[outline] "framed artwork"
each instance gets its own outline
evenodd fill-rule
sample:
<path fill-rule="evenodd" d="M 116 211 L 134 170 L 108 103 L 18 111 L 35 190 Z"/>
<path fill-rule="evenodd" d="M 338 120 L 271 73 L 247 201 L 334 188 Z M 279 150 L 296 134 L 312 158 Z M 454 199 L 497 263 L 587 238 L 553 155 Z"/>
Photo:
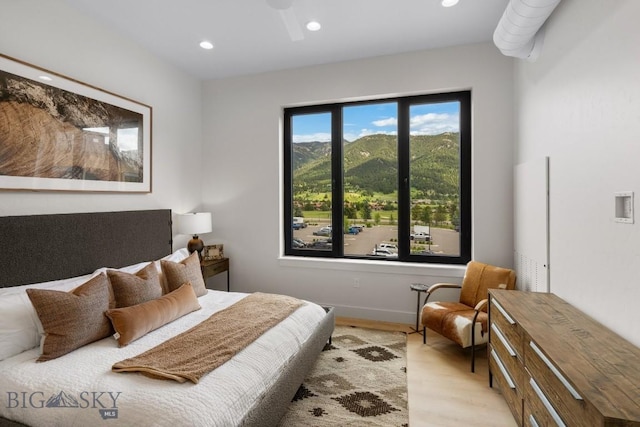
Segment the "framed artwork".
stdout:
<path fill-rule="evenodd" d="M 203 260 L 207 261 L 212 260 L 220 259 L 224 258 L 223 249 L 223 244 L 216 244 L 214 245 L 205 245 L 203 252 Z"/>
<path fill-rule="evenodd" d="M 9 57 L 0 54 L 0 189 L 109 192 L 151 192 L 151 107 Z"/>

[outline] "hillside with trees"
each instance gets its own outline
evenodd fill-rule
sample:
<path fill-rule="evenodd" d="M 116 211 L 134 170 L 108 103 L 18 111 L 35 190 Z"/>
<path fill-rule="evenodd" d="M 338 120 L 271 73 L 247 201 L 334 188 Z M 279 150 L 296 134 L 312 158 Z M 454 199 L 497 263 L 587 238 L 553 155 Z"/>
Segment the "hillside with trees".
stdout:
<path fill-rule="evenodd" d="M 458 196 L 459 188 L 459 133 L 444 133 L 437 135 L 423 135 L 411 137 L 410 161 L 412 197 L 445 200 Z M 351 142 L 344 142 L 344 170 L 345 190 L 370 194 L 378 193 L 387 194 L 393 193 L 397 188 L 397 137 L 392 135 L 375 134 L 363 137 Z M 331 147 L 329 142 L 293 143 L 294 192 L 325 193 L 330 191 L 331 175 Z"/>

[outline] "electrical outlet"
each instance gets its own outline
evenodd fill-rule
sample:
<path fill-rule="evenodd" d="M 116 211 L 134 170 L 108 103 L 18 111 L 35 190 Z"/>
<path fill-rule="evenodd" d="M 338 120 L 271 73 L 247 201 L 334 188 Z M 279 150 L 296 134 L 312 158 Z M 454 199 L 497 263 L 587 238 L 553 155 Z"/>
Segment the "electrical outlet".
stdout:
<path fill-rule="evenodd" d="M 360 288 L 360 278 L 354 278 L 353 281 L 353 287 L 356 288 Z"/>

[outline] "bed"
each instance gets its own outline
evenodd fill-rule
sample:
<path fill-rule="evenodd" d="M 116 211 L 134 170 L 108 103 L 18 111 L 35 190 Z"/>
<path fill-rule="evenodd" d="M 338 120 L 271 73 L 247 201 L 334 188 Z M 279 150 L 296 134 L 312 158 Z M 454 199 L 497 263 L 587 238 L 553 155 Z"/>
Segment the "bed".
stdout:
<path fill-rule="evenodd" d="M 302 381 L 332 333 L 334 324 L 333 310 L 306 302 L 226 362 L 203 377 L 196 383 L 155 379 L 136 373 L 115 373 L 111 367 L 118 362 L 138 355 L 199 324 L 209 317 L 249 299 L 248 294 L 207 290 L 197 300 L 201 308 L 143 335 L 122 348 L 113 337 L 106 337 L 44 362 L 34 362 L 41 354 L 41 347 L 30 348 L 0 360 L 0 425 L 84 426 L 107 422 L 114 425 L 270 426 L 277 425 Z M 0 309 L 4 306 L 0 326 L 12 315 L 13 302 L 18 298 L 25 302 L 25 287 L 48 288 L 68 292 L 80 284 L 96 279 L 108 268 L 132 275 L 151 265 L 159 267 L 161 258 L 167 264 L 185 262 L 189 254 L 184 249 L 172 251 L 171 210 L 143 211 L 0 217 L 0 266 Z"/>

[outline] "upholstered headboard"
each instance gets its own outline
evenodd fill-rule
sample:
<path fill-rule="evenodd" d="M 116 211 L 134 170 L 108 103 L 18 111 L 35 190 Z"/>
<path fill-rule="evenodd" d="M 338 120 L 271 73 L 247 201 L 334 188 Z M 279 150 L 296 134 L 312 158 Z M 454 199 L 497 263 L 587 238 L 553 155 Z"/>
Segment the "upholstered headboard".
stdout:
<path fill-rule="evenodd" d="M 136 263 L 158 259 L 172 253 L 172 231 L 171 210 L 154 210 L 21 216 L 0 217 L 0 288 L 67 278 L 90 273 L 101 267 L 118 268 Z"/>

